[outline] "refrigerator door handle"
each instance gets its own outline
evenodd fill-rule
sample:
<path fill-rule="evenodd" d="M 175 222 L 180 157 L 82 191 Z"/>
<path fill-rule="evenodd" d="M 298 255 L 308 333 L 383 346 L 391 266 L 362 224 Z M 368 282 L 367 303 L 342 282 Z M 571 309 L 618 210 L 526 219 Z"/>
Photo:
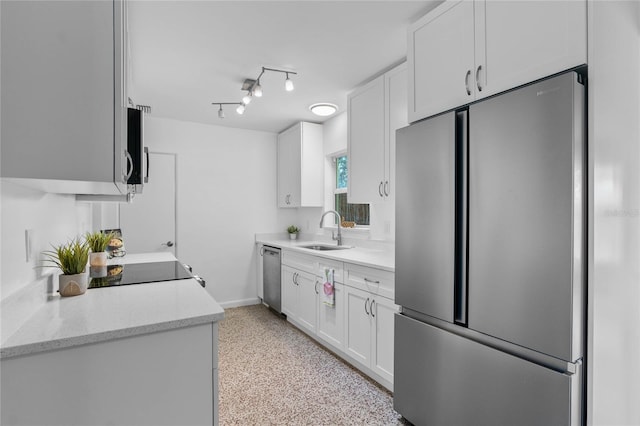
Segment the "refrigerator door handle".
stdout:
<path fill-rule="evenodd" d="M 456 170 L 455 174 L 456 196 L 455 204 L 459 206 L 456 210 L 455 234 L 456 238 L 456 256 L 454 294 L 454 323 L 465 326 L 468 324 L 467 312 L 468 308 L 467 298 L 468 294 L 467 276 L 468 238 L 467 231 L 468 217 L 468 109 L 456 112 Z"/>

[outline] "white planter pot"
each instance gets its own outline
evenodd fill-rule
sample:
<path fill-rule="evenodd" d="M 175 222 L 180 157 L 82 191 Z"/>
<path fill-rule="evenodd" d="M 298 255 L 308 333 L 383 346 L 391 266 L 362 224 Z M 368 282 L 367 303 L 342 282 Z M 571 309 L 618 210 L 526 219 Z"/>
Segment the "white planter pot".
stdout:
<path fill-rule="evenodd" d="M 59 292 L 61 296 L 66 297 L 80 295 L 85 293 L 87 289 L 88 285 L 88 272 L 84 272 L 80 274 L 68 275 L 63 274 L 59 275 Z"/>
<path fill-rule="evenodd" d="M 95 267 L 107 266 L 108 255 L 107 252 L 93 252 L 89 254 L 89 262 L 90 266 Z"/>
<path fill-rule="evenodd" d="M 291 240 L 296 240 L 297 238 L 297 233 L 290 233 L 289 236 Z"/>

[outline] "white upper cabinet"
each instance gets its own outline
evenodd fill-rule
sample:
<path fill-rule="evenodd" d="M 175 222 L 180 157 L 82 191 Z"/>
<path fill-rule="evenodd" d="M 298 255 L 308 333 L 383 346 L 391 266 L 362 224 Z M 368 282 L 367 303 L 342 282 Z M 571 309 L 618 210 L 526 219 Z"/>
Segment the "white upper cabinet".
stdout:
<path fill-rule="evenodd" d="M 585 0 L 527 1 L 483 1 L 476 2 L 476 28 L 482 29 L 485 37 L 477 37 L 476 67 L 485 64 L 478 77 L 482 88 L 481 97 L 489 96 L 574 67 L 587 63 L 587 5 Z"/>
<path fill-rule="evenodd" d="M 323 137 L 322 125 L 304 122 L 300 122 L 278 135 L 278 169 L 277 173 L 278 181 L 278 207 L 315 207 L 322 206 L 324 199 L 323 190 L 324 186 Z"/>
<path fill-rule="evenodd" d="M 349 172 L 348 195 L 349 203 L 366 203 L 393 202 L 395 183 L 395 130 L 407 124 L 407 100 L 406 71 L 407 67 L 404 63 L 351 92 L 348 98 L 348 150 Z"/>
<path fill-rule="evenodd" d="M 126 37 L 125 5 L 121 0 L 80 2 L 1 2 L 1 79 L 2 141 L 1 166 L 2 178 L 17 178 L 25 183 L 51 192 L 108 194 L 127 193 L 123 171 L 126 167 L 126 99 L 124 77 L 125 58 L 123 53 Z"/>
<path fill-rule="evenodd" d="M 383 198 L 384 172 L 385 110 L 384 76 L 381 76 L 350 93 L 348 100 L 348 164 L 349 176 L 347 197 L 349 203 L 370 203 Z"/>
<path fill-rule="evenodd" d="M 452 0 L 444 3 L 410 26 L 408 32 L 409 96 L 409 121 L 414 122 L 418 120 L 586 63 L 587 59 L 586 46 L 586 0 L 530 1 L 492 1 L 480 0 L 470 1 Z"/>
<path fill-rule="evenodd" d="M 473 83 L 474 61 L 474 3 L 470 1 L 452 1 L 443 4 L 409 27 L 408 38 L 408 53 L 409 109 L 408 114 L 410 122 L 473 101 L 475 94 L 475 87 Z"/>

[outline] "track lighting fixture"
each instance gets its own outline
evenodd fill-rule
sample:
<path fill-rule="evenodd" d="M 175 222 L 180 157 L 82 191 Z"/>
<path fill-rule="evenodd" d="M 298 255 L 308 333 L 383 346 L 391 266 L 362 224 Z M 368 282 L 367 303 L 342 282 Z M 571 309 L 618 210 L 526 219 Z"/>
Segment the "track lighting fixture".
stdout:
<path fill-rule="evenodd" d="M 294 90 L 294 86 L 292 81 L 289 77 L 289 73 L 286 73 L 285 88 L 286 91 L 292 91 Z"/>
<path fill-rule="evenodd" d="M 260 84 L 260 80 L 258 78 L 253 88 L 253 95 L 257 97 L 262 97 L 262 88 Z"/>
<path fill-rule="evenodd" d="M 237 105 L 241 106 L 244 104 L 238 102 L 232 103 L 222 102 L 224 103 L 215 102 L 211 104 L 214 105 L 219 105 L 218 116 L 221 120 L 225 118 L 225 114 L 223 109 L 223 105 Z M 242 112 L 239 112 L 238 109 L 236 111 L 241 115 L 244 111 L 244 106 Z"/>
<path fill-rule="evenodd" d="M 289 92 L 294 90 L 294 84 L 289 75 L 297 75 L 297 72 L 264 67 L 262 67 L 262 71 L 255 80 L 249 79 L 245 79 L 241 88 L 241 90 L 248 92 L 242 99 L 242 102 L 232 103 L 224 103 L 214 102 L 211 104 L 220 106 L 218 113 L 219 118 L 224 118 L 224 112 L 221 105 L 238 105 L 236 112 L 241 115 L 245 112 L 246 107 L 252 100 L 253 96 L 260 98 L 263 94 L 262 87 L 260 83 L 260 79 L 265 72 L 265 71 L 278 72 L 286 74 L 285 83 L 285 90 Z"/>

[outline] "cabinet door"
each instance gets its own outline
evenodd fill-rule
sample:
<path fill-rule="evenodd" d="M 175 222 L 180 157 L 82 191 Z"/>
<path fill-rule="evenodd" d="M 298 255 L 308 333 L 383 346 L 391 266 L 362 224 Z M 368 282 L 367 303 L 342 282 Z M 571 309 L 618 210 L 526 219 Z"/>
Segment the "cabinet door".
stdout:
<path fill-rule="evenodd" d="M 298 287 L 296 284 L 297 273 L 299 272 L 293 269 L 283 265 L 281 277 L 282 291 L 281 309 L 283 313 L 295 319 L 297 313 L 298 297 Z"/>
<path fill-rule="evenodd" d="M 349 166 L 348 203 L 369 203 L 382 200 L 384 196 L 383 190 L 384 182 L 385 107 L 384 90 L 384 77 L 381 76 L 350 94 L 348 100 L 348 160 Z"/>
<path fill-rule="evenodd" d="M 298 323 L 310 333 L 315 334 L 316 330 L 317 316 L 317 304 L 316 279 L 314 275 L 302 271 L 298 271 L 296 282 L 298 286 L 298 305 L 296 309 Z"/>
<path fill-rule="evenodd" d="M 318 297 L 318 321 L 317 336 L 335 348 L 340 350 L 344 350 L 344 332 L 345 328 L 344 319 L 344 310 L 345 294 L 344 285 L 335 283 L 335 301 L 334 306 L 329 306 L 323 303 L 321 297 Z M 322 293 L 322 278 L 317 276 L 318 284 L 318 291 Z"/>
<path fill-rule="evenodd" d="M 346 351 L 351 357 L 360 363 L 368 367 L 370 365 L 371 353 L 371 318 L 369 308 L 372 298 L 369 293 L 347 286 L 346 285 L 345 290 L 346 304 L 345 302 L 346 330 L 345 341 Z"/>
<path fill-rule="evenodd" d="M 474 3 L 470 1 L 451 1 L 443 4 L 409 27 L 408 36 L 409 112 L 409 121 L 413 122 L 421 119 L 467 103 L 474 100 L 475 94 L 473 81 L 474 75 Z"/>
<path fill-rule="evenodd" d="M 278 207 L 298 207 L 300 203 L 301 179 L 301 140 L 300 124 L 299 124 L 281 133 L 278 137 Z"/>
<path fill-rule="evenodd" d="M 3 177 L 106 183 L 108 188 L 114 187 L 114 144 L 121 141 L 114 134 L 114 82 L 120 75 L 114 73 L 114 57 L 119 54 L 114 48 L 114 3 L 109 1 L 75 2 L 30 2 L 2 2 L 1 31 L 2 96 L 1 101 L 2 118 L 1 137 L 2 141 L 1 168 Z M 118 171 L 121 163 L 116 158 L 115 166 Z"/>
<path fill-rule="evenodd" d="M 376 296 L 371 308 L 371 315 L 374 320 L 375 331 L 373 341 L 371 367 L 375 372 L 393 384 L 394 348 L 394 314 L 399 311 L 398 306 L 390 300 L 383 297 Z"/>
<path fill-rule="evenodd" d="M 522 85 L 543 77 L 586 63 L 587 33 L 587 1 L 483 1 L 476 1 L 476 37 L 478 41 L 476 53 L 477 66 L 483 66 L 478 76 L 482 90 L 478 92 L 477 97 L 487 96 Z"/>
<path fill-rule="evenodd" d="M 385 178 L 384 191 L 386 199 L 391 205 L 395 205 L 395 172 L 396 162 L 395 158 L 396 146 L 396 130 L 408 125 L 407 99 L 408 95 L 407 80 L 407 65 L 404 63 L 385 75 L 385 97 L 387 101 L 387 139 L 385 145 Z M 395 223 L 393 215 L 390 219 L 391 223 Z M 392 230 L 391 235 L 395 235 Z"/>

